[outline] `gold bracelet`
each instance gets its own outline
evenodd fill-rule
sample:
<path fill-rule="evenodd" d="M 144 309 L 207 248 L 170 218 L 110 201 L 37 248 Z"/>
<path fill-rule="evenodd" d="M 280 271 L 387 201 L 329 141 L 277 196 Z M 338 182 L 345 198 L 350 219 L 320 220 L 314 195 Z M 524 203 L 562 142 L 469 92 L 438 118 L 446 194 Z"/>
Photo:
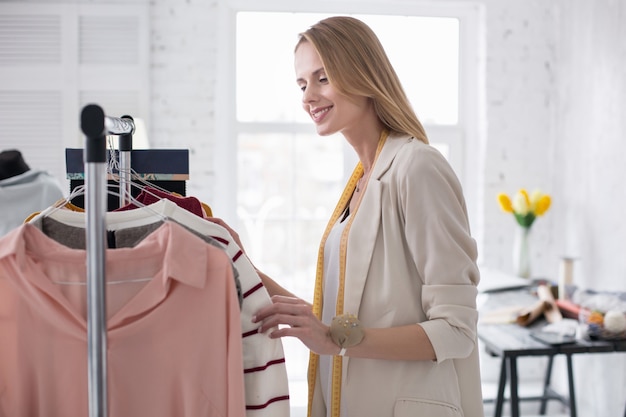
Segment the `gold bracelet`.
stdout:
<path fill-rule="evenodd" d="M 347 313 L 333 318 L 331 323 L 329 332 L 332 341 L 337 345 L 342 348 L 342 352 L 346 352 L 343 349 L 354 346 L 360 343 L 364 337 L 364 331 L 358 318 L 353 314 Z"/>

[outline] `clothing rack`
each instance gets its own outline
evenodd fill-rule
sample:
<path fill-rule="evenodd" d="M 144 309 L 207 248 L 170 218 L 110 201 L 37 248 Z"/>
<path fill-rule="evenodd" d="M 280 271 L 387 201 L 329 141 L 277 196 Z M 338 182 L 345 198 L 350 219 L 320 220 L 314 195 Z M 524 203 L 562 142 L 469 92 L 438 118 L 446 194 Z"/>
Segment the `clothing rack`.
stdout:
<path fill-rule="evenodd" d="M 106 229 L 105 218 L 107 197 L 106 172 L 107 164 L 106 135 L 120 135 L 120 206 L 124 205 L 127 198 L 130 198 L 130 151 L 132 147 L 132 135 L 135 129 L 133 119 L 129 116 L 115 118 L 106 116 L 102 108 L 94 103 L 84 106 L 81 115 L 81 129 L 85 136 L 85 175 L 86 189 L 85 193 L 87 274 L 88 371 L 89 417 L 107 417 L 107 357 L 105 280 L 106 242 Z"/>
<path fill-rule="evenodd" d="M 131 164 L 132 136 L 135 130 L 134 121 L 131 116 L 125 115 L 120 118 L 105 117 L 105 125 L 110 135 L 119 135 L 119 159 L 120 165 L 119 170 L 120 192 L 120 198 L 119 207 L 123 207 L 131 201 Z"/>
<path fill-rule="evenodd" d="M 107 173 L 108 188 L 110 192 L 107 196 L 107 211 L 114 211 L 123 206 L 127 206 L 132 200 L 140 195 L 142 191 L 141 185 L 151 184 L 155 188 L 186 197 L 186 182 L 189 178 L 189 149 L 133 149 L 132 134 L 120 132 L 120 128 L 134 122 L 130 116 L 123 116 L 119 118 L 105 118 L 105 123 L 111 127 L 108 131 L 119 135 L 119 149 L 108 151 L 109 159 L 117 161 Z M 70 187 L 71 202 L 75 207 L 84 208 L 84 194 L 74 195 L 74 191 L 85 184 L 84 148 L 66 148 L 66 172 Z M 132 127 L 126 128 L 132 130 Z"/>

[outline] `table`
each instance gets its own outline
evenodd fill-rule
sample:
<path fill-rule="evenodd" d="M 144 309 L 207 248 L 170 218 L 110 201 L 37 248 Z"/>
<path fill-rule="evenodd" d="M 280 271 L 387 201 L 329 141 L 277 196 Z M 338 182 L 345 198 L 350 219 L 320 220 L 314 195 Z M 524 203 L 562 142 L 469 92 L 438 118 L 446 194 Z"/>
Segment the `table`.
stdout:
<path fill-rule="evenodd" d="M 504 398 L 505 388 L 508 382 L 510 392 L 509 398 L 511 409 L 511 417 L 519 417 L 519 401 L 531 400 L 540 401 L 539 414 L 545 415 L 548 400 L 556 400 L 568 406 L 571 417 L 577 417 L 576 401 L 572 360 L 573 355 L 577 354 L 592 353 L 626 352 L 626 341 L 597 341 L 577 340 L 573 343 L 554 345 L 544 343 L 537 340 L 531 336 L 531 332 L 545 325 L 546 321 L 540 321 L 529 327 L 524 327 L 511 323 L 502 324 L 482 323 L 479 318 L 478 331 L 478 337 L 483 343 L 487 352 L 493 356 L 501 358 L 501 364 L 497 394 L 495 401 L 495 417 L 501 417 Z M 542 395 L 534 397 L 526 397 L 520 398 L 518 394 L 518 382 L 517 359 L 521 357 L 533 357 L 548 357 L 543 384 Z M 481 313 L 509 305 L 512 301 L 521 303 L 535 300 L 531 288 L 508 291 L 501 291 L 483 295 L 489 297 L 480 309 Z M 565 355 L 567 364 L 568 384 L 568 396 L 564 397 L 551 388 L 552 365 L 555 355 Z"/>

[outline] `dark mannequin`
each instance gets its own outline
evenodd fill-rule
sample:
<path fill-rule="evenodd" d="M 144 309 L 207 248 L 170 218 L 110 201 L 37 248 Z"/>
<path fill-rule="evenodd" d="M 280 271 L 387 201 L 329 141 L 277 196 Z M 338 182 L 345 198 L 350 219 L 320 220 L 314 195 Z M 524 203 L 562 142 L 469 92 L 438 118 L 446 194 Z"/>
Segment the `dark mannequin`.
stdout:
<path fill-rule="evenodd" d="M 0 180 L 1 180 L 19 175 L 29 170 L 30 168 L 24 160 L 22 155 L 20 151 L 16 150 L 6 150 L 1 152 L 0 153 Z"/>

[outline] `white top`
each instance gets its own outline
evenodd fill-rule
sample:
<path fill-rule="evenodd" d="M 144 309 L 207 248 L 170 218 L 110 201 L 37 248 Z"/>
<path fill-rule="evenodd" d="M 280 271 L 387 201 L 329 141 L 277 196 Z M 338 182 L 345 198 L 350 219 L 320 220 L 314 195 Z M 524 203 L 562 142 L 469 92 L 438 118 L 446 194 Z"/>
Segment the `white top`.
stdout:
<path fill-rule="evenodd" d="M 63 194 L 60 186 L 57 180 L 45 171 L 35 170 L 29 170 L 19 175 L 1 180 L 0 181 L 0 214 L 0 236 L 4 236 L 10 231 L 24 223 L 25 219 L 33 213 L 43 210 L 62 198 Z"/>

